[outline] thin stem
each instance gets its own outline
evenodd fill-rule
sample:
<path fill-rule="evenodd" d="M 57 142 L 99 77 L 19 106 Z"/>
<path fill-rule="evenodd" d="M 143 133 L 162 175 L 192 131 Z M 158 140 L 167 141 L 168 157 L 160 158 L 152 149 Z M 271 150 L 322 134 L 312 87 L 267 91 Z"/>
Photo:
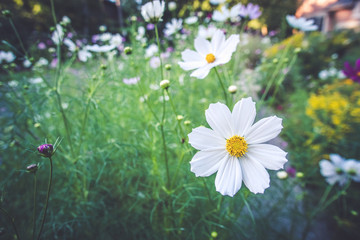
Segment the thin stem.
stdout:
<path fill-rule="evenodd" d="M 216 67 L 214 67 L 216 74 L 218 78 L 220 84 L 223 91 L 225 101 L 227 106 L 230 107 L 228 103 L 227 93 L 225 87 L 221 78 L 218 72 Z"/>
<path fill-rule="evenodd" d="M 13 29 L 18 40 L 26 58 L 29 59 L 27 52 L 24 46 L 20 36 L 11 18 L 9 18 L 9 20 L 10 24 Z"/>
<path fill-rule="evenodd" d="M 158 31 L 157 24 L 155 24 L 155 29 L 156 39 L 158 47 L 158 56 L 160 60 L 161 74 L 161 80 L 165 79 L 164 78 L 163 67 L 163 65 L 160 53 L 161 53 L 160 44 L 159 36 Z"/>
<path fill-rule="evenodd" d="M 34 174 L 34 189 L 33 204 L 34 204 L 33 207 L 33 231 L 32 238 L 33 240 L 35 239 L 36 223 L 36 201 L 37 185 L 37 177 L 35 172 Z"/>
<path fill-rule="evenodd" d="M 169 93 L 168 89 L 166 89 L 166 92 L 169 98 L 169 101 L 172 108 L 173 112 L 175 116 L 176 119 L 177 117 L 177 113 L 175 107 L 175 106 Z M 180 133 L 181 140 L 185 140 L 185 136 L 179 120 L 175 119 L 177 120 L 177 123 Z"/>
<path fill-rule="evenodd" d="M 165 90 L 163 90 L 163 108 L 162 117 L 160 125 L 161 132 L 163 145 L 164 153 L 164 159 L 166 168 L 167 180 L 167 187 L 169 188 L 171 183 L 170 182 L 170 176 L 168 163 L 167 148 L 165 136 L 164 126 L 165 120 L 166 107 L 165 96 Z"/>
<path fill-rule="evenodd" d="M 0 206 L 0 210 L 7 218 L 8 216 L 8 218 L 11 222 L 16 235 L 18 240 L 20 240 L 21 239 L 15 224 L 14 219 L 6 210 L 1 207 Z"/>
<path fill-rule="evenodd" d="M 51 189 L 52 182 L 53 168 L 52 158 L 50 157 L 49 156 L 50 164 L 50 175 L 49 179 L 47 195 L 46 200 L 45 207 L 40 227 L 40 230 L 37 239 L 38 240 L 40 239 L 43 228 L 45 222 L 46 216 L 48 205 L 49 198 Z"/>

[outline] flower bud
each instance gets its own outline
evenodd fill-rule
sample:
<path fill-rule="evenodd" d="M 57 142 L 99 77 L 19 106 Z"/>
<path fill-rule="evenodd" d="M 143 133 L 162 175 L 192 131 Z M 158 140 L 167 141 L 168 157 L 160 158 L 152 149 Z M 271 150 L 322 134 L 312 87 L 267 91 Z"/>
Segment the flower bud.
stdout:
<path fill-rule="evenodd" d="M 176 119 L 179 121 L 183 120 L 185 118 L 181 115 L 177 115 Z"/>
<path fill-rule="evenodd" d="M 124 49 L 124 53 L 127 55 L 131 55 L 133 50 L 131 47 L 125 47 Z"/>
<path fill-rule="evenodd" d="M 169 69 L 170 71 L 172 67 L 171 64 L 166 64 L 165 67 L 165 69 L 169 71 Z"/>
<path fill-rule="evenodd" d="M 164 89 L 168 89 L 170 85 L 170 81 L 165 79 L 166 80 L 162 80 L 160 83 L 160 87 Z"/>
<path fill-rule="evenodd" d="M 278 63 L 278 59 L 276 58 L 274 58 L 272 62 L 275 64 Z"/>
<path fill-rule="evenodd" d="M 102 70 L 106 70 L 107 68 L 107 66 L 103 64 L 102 63 L 100 67 Z"/>
<path fill-rule="evenodd" d="M 232 94 L 235 94 L 237 91 L 237 87 L 234 85 L 232 85 L 228 87 L 228 92 Z"/>
<path fill-rule="evenodd" d="M 185 120 L 184 123 L 184 125 L 190 125 L 191 123 L 191 121 L 187 120 Z"/>
<path fill-rule="evenodd" d="M 44 145 L 40 145 L 37 149 L 41 156 L 46 157 L 50 158 L 52 156 L 53 152 L 53 145 L 51 144 L 42 144 Z"/>
<path fill-rule="evenodd" d="M 282 180 L 286 179 L 288 177 L 288 173 L 285 171 L 280 171 L 276 173 L 277 177 Z"/>
<path fill-rule="evenodd" d="M 295 48 L 294 51 L 294 53 L 298 53 L 301 52 L 301 48 Z"/>
<path fill-rule="evenodd" d="M 296 175 L 296 177 L 301 178 L 305 177 L 304 176 L 304 173 L 300 172 L 297 172 Z"/>
<path fill-rule="evenodd" d="M 2 13 L 4 16 L 4 17 L 9 18 L 13 15 L 12 14 L 9 10 L 3 10 Z"/>
<path fill-rule="evenodd" d="M 136 22 L 137 21 L 137 17 L 133 15 L 133 16 L 130 17 L 130 19 L 132 22 Z"/>
<path fill-rule="evenodd" d="M 32 165 L 28 165 L 26 169 L 28 171 L 26 172 L 32 173 L 36 173 L 38 169 L 38 164 L 30 164 Z"/>
<path fill-rule="evenodd" d="M 214 232 L 211 232 L 211 237 L 216 238 L 217 238 L 218 234 L 216 231 L 212 231 Z"/>

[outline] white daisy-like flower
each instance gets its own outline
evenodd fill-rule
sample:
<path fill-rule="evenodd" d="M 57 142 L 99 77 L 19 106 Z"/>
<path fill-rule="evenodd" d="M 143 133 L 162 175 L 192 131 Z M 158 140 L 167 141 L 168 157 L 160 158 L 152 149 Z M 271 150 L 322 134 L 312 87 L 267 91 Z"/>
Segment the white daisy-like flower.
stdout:
<path fill-rule="evenodd" d="M 181 31 L 182 25 L 182 19 L 172 19 L 171 22 L 166 23 L 164 31 L 164 33 L 166 36 L 170 36 L 175 33 L 179 31 L 180 29 Z"/>
<path fill-rule="evenodd" d="M 344 166 L 343 165 L 345 173 L 347 174 L 349 178 L 356 182 L 360 182 L 360 162 L 353 159 L 348 159 L 350 160 L 345 161 Z"/>
<path fill-rule="evenodd" d="M 301 31 L 316 31 L 318 28 L 318 26 L 314 24 L 314 20 L 313 19 L 307 20 L 307 19 L 303 17 L 297 18 L 293 15 L 287 15 L 286 18 L 287 21 L 290 26 L 294 28 L 298 29 Z"/>
<path fill-rule="evenodd" d="M 215 33 L 218 29 L 213 25 L 208 25 L 210 26 L 206 27 L 202 25 L 200 25 L 199 28 L 198 32 L 198 36 L 206 39 L 211 39 Z"/>
<path fill-rule="evenodd" d="M 52 32 L 52 36 L 51 38 L 53 42 L 57 45 L 61 42 L 62 42 L 64 35 L 64 31 L 60 24 L 57 24 L 55 29 L 53 33 Z"/>
<path fill-rule="evenodd" d="M 223 22 L 229 20 L 232 22 L 239 22 L 240 20 L 239 12 L 240 12 L 242 4 L 238 4 L 234 6 L 229 10 L 224 4 L 221 8 L 220 11 L 216 10 L 214 12 L 212 18 L 214 21 Z"/>
<path fill-rule="evenodd" d="M 254 193 L 263 193 L 265 189 L 269 187 L 270 178 L 268 173 L 265 168 L 272 170 L 277 170 L 283 167 L 284 163 L 287 162 L 286 155 L 287 153 L 273 145 L 264 143 L 274 138 L 281 132 L 282 126 L 282 119 L 275 116 L 264 118 L 253 124 L 256 114 L 255 102 L 249 97 L 238 101 L 231 112 L 227 106 L 221 103 L 211 104 L 205 113 L 207 122 L 212 129 L 201 127 L 196 128 L 188 135 L 190 144 L 200 151 L 196 153 L 191 161 L 191 170 L 198 177 L 208 177 L 217 171 L 215 182 L 216 190 L 223 195 L 234 196 L 239 190 L 243 182 L 250 191 Z"/>
<path fill-rule="evenodd" d="M 154 0 L 156 1 L 149 2 L 142 6 L 141 9 L 141 13 L 143 17 L 146 22 L 156 23 L 160 21 L 163 15 L 165 8 L 165 2 L 163 2 L 158 0 Z"/>
<path fill-rule="evenodd" d="M 344 170 L 344 167 L 345 159 L 340 156 L 341 155 L 335 154 L 330 154 L 330 161 L 324 159 L 319 162 L 321 175 L 325 177 L 327 182 L 332 185 L 336 183 L 337 181 L 340 185 L 344 185 L 348 180 L 348 178 Z"/>
<path fill-rule="evenodd" d="M 239 35 L 232 35 L 225 41 L 225 34 L 221 30 L 217 30 L 211 40 L 211 42 L 202 37 L 197 37 L 194 42 L 195 47 L 196 51 L 191 50 L 187 49 L 182 52 L 182 58 L 183 62 L 179 62 L 180 67 L 187 71 L 197 69 L 189 75 L 197 78 L 201 79 L 205 78 L 213 67 L 229 62 L 231 59 L 232 53 L 235 52 L 237 45 L 240 42 Z"/>

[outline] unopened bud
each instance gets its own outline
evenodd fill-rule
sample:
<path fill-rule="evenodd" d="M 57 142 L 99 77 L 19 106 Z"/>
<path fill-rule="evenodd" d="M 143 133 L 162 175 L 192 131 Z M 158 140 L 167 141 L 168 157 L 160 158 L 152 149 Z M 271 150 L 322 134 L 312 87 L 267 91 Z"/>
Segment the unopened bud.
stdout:
<path fill-rule="evenodd" d="M 185 120 L 184 123 L 184 125 L 190 125 L 191 123 L 191 121 L 187 120 Z"/>
<path fill-rule="evenodd" d="M 274 58 L 272 62 L 275 64 L 278 63 L 278 59 L 276 58 Z"/>
<path fill-rule="evenodd" d="M 36 173 L 38 169 L 38 164 L 30 164 L 32 165 L 28 165 L 26 169 L 29 173 Z"/>
<path fill-rule="evenodd" d="M 44 145 L 40 145 L 37 149 L 41 156 L 46 157 L 50 158 L 52 156 L 53 152 L 53 145 L 51 144 L 42 144 Z"/>
<path fill-rule="evenodd" d="M 137 20 L 137 17 L 135 16 L 131 16 L 130 20 L 134 22 L 138 21 Z"/>
<path fill-rule="evenodd" d="M 183 120 L 185 118 L 181 115 L 177 115 L 176 119 L 179 121 Z"/>
<path fill-rule="evenodd" d="M 162 80 L 160 83 L 160 87 L 164 89 L 168 89 L 170 85 L 170 81 L 165 79 L 166 80 Z"/>
<path fill-rule="evenodd" d="M 131 55 L 133 50 L 131 47 L 125 47 L 124 49 L 124 53 L 127 55 Z"/>
<path fill-rule="evenodd" d="M 12 14 L 9 10 L 3 10 L 2 13 L 4 16 L 4 17 L 9 18 L 13 15 Z"/>
<path fill-rule="evenodd" d="M 277 177 L 282 180 L 286 179 L 288 177 L 288 173 L 285 171 L 280 171 L 276 173 Z"/>
<path fill-rule="evenodd" d="M 102 70 L 106 70 L 107 68 L 107 66 L 103 64 L 100 65 L 102 66 L 100 66 Z"/>
<path fill-rule="evenodd" d="M 216 231 L 212 231 L 214 232 L 211 232 L 211 237 L 216 238 L 217 238 L 218 234 Z"/>
<path fill-rule="evenodd" d="M 166 70 L 171 70 L 172 67 L 171 64 L 166 64 L 165 67 Z"/>
<path fill-rule="evenodd" d="M 303 178 L 304 177 L 304 173 L 300 172 L 297 172 L 296 175 L 297 178 Z"/>
<path fill-rule="evenodd" d="M 297 53 L 301 52 L 301 48 L 296 48 L 295 47 L 294 52 Z"/>
<path fill-rule="evenodd" d="M 235 94 L 237 91 L 237 87 L 234 85 L 232 85 L 228 87 L 228 92 L 232 94 Z"/>

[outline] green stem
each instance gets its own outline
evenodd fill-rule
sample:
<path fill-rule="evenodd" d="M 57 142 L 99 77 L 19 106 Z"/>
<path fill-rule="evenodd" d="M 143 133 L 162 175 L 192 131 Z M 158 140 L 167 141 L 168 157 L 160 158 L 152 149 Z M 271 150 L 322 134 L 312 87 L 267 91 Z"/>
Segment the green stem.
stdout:
<path fill-rule="evenodd" d="M 167 147 L 166 143 L 164 127 L 165 119 L 166 107 L 165 94 L 165 90 L 163 90 L 163 108 L 162 117 L 160 125 L 162 140 L 164 152 L 164 158 L 166 170 L 167 178 L 167 188 L 171 188 L 170 187 L 170 177 L 168 161 L 167 151 Z M 171 189 L 167 189 L 169 190 Z"/>
<path fill-rule="evenodd" d="M 39 233 L 37 239 L 38 240 L 40 239 L 43 228 L 45 222 L 46 216 L 48 205 L 49 198 L 51 189 L 52 182 L 53 168 L 52 158 L 50 157 L 49 156 L 50 164 L 50 173 L 48 187 L 45 206 L 44 209 L 44 211 L 40 227 Z"/>
<path fill-rule="evenodd" d="M 166 89 L 166 92 L 169 98 L 169 101 L 172 108 L 173 112 L 175 116 L 175 118 L 177 121 L 177 123 L 180 133 L 181 140 L 185 140 L 185 136 L 184 132 L 182 128 L 179 120 L 177 120 L 177 114 L 175 106 L 169 93 L 168 89 Z"/>
<path fill-rule="evenodd" d="M 9 18 L 9 20 L 10 24 L 13 29 L 18 40 L 26 58 L 29 59 L 28 54 L 24 46 L 20 36 L 11 18 Z"/>
<path fill-rule="evenodd" d="M 214 67 L 215 71 L 217 76 L 222 89 L 223 90 L 224 98 L 225 101 L 227 106 L 230 107 L 228 103 L 227 93 L 225 87 L 221 78 L 218 72 L 216 67 Z"/>
<path fill-rule="evenodd" d="M 12 225 L 18 240 L 20 240 L 21 239 L 15 224 L 14 219 L 6 210 L 1 207 L 0 206 L 0 211 L 11 221 Z"/>
<path fill-rule="evenodd" d="M 163 65 L 161 57 L 161 56 L 160 52 L 161 53 L 159 36 L 158 31 L 157 24 L 155 24 L 155 29 L 156 39 L 158 47 L 158 56 L 160 60 L 161 74 L 161 80 L 164 80 Z"/>
<path fill-rule="evenodd" d="M 33 204 L 34 204 L 33 207 L 33 231 L 32 238 L 33 240 L 35 239 L 36 223 L 36 201 L 37 185 L 37 177 L 35 172 L 34 174 L 34 189 Z"/>

